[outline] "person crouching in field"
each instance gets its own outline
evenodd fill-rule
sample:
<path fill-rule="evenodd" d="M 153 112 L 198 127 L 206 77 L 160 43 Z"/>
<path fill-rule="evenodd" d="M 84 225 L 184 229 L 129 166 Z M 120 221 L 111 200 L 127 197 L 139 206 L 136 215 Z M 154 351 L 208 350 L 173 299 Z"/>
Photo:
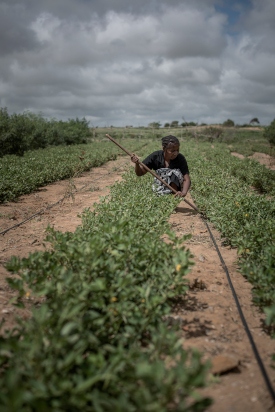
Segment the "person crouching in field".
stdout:
<path fill-rule="evenodd" d="M 183 155 L 179 153 L 180 143 L 176 136 L 169 135 L 162 138 L 162 146 L 163 150 L 159 150 L 152 153 L 141 162 L 151 170 L 155 170 L 156 174 L 160 176 L 164 181 L 177 191 L 176 196 L 185 197 L 190 187 L 191 183 L 187 161 Z M 159 180 L 154 177 L 153 190 L 158 194 L 169 194 L 173 192 Z M 147 172 L 143 166 L 138 163 L 139 159 L 134 153 L 131 157 L 131 161 L 135 164 L 135 172 L 137 176 L 144 176 Z"/>

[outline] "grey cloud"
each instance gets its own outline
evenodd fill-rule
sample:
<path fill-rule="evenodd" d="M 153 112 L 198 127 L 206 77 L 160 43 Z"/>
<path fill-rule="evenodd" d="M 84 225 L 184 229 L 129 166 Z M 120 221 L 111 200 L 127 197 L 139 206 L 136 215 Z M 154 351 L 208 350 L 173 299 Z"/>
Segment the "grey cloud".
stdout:
<path fill-rule="evenodd" d="M 35 38 L 34 34 L 28 26 L 28 17 L 25 12 L 24 7 L 19 5 L 11 6 L 7 4 L 3 3 L 0 6 L 0 50 L 1 56 L 12 53 L 20 51 L 33 49 L 38 47 L 38 43 Z"/>
<path fill-rule="evenodd" d="M 275 19 L 275 2 L 272 0 L 263 0 L 261 1 L 253 0 L 253 6 L 248 13 L 244 15 L 240 24 L 242 24 L 242 29 L 249 33 L 253 40 L 253 50 L 257 53 L 265 51 L 268 53 L 275 54 L 275 27 L 274 23 Z"/>
<path fill-rule="evenodd" d="M 273 0 L 264 0 L 260 1 L 256 0 L 252 0 L 253 6 L 243 17 L 242 22 L 244 25 L 246 30 L 252 31 L 255 33 L 263 33 L 263 31 L 269 30 L 275 31 L 274 23 L 275 9 L 275 4 Z"/>
<path fill-rule="evenodd" d="M 27 5 L 28 10 L 33 14 L 34 13 L 46 12 L 51 13 L 61 18 L 88 20 L 95 14 L 101 17 L 110 11 L 128 13 L 136 15 L 143 14 L 154 14 L 159 13 L 166 7 L 173 8 L 175 7 L 186 6 L 190 7 L 190 0 L 184 0 L 120 0 L 53 0 L 28 0 Z M 203 9 L 205 7 L 210 7 L 214 5 L 215 0 L 192 0 L 192 7 Z"/>
<path fill-rule="evenodd" d="M 260 7 L 258 2 L 246 13 L 236 35 L 225 34 L 226 14 L 215 12 L 216 0 L 178 0 L 142 0 L 138 1 L 120 0 L 47 0 L 24 0 L 20 2 L 9 0 L 0 6 L 6 16 L 0 29 L 6 37 L 0 44 L 3 49 L 0 62 L 0 87 L 1 105 L 6 105 L 10 111 L 22 111 L 28 109 L 52 117 L 64 118 L 84 116 L 95 124 L 101 125 L 146 124 L 153 121 L 181 120 L 183 115 L 186 120 L 220 122 L 229 117 L 242 124 L 252 114 L 263 122 L 273 120 L 271 108 L 275 69 L 273 40 L 274 34 L 270 16 L 273 9 L 272 0 L 263 0 Z"/>

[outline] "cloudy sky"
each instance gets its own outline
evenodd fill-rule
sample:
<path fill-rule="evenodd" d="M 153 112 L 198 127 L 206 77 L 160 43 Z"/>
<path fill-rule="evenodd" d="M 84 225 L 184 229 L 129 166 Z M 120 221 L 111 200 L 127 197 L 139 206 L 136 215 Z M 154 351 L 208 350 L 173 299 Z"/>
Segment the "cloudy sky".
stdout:
<path fill-rule="evenodd" d="M 229 118 L 237 124 L 249 123 L 252 118 L 257 117 L 262 125 L 269 124 L 275 117 L 275 0 L 72 0 L 0 0 L 0 107 L 6 107 L 9 113 L 21 113 L 27 110 L 51 118 L 66 120 L 70 118 L 85 117 L 92 126 L 145 126 L 152 122 L 166 123 L 174 120 L 201 123 L 221 123 Z"/>

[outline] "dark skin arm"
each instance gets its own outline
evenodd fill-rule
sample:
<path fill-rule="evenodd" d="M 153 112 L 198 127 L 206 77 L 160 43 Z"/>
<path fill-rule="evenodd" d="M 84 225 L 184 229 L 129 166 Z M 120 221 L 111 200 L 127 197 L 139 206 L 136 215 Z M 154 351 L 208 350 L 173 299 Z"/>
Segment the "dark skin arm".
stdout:
<path fill-rule="evenodd" d="M 177 193 L 181 193 L 180 196 L 184 197 L 186 196 L 191 185 L 191 182 L 189 174 L 185 174 L 183 177 L 184 179 L 182 187 L 182 191 Z"/>
<path fill-rule="evenodd" d="M 190 188 L 191 182 L 189 174 L 185 174 L 183 177 L 184 179 L 182 187 L 182 190 L 177 192 L 175 195 L 181 197 L 185 197 L 188 192 L 189 188 Z M 139 158 L 134 154 L 132 154 L 131 159 L 132 162 L 135 163 L 135 172 L 137 176 L 142 176 L 146 174 L 147 173 L 147 169 L 146 171 L 139 162 Z M 173 187 L 176 191 L 177 189 L 177 187 L 172 184 L 171 187 Z"/>
<path fill-rule="evenodd" d="M 131 160 L 134 164 L 135 162 L 135 172 L 137 176 L 142 176 L 146 174 L 147 172 L 142 166 L 139 162 L 139 158 L 133 153 L 131 157 Z"/>
<path fill-rule="evenodd" d="M 176 191 L 178 192 L 174 194 L 176 195 L 174 196 L 185 197 L 188 192 L 189 188 L 190 188 L 191 182 L 189 174 L 187 174 L 183 176 L 184 180 L 182 186 L 182 190 L 180 191 Z M 171 183 L 170 185 L 173 189 L 177 190 L 177 185 L 176 187 L 175 183 Z"/>

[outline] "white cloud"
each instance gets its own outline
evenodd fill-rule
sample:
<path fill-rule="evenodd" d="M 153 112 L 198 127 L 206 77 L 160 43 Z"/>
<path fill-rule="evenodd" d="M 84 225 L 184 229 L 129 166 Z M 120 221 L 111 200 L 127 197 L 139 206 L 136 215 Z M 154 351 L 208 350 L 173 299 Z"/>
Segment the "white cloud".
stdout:
<path fill-rule="evenodd" d="M 30 28 L 34 31 L 36 35 L 38 40 L 41 42 L 52 41 L 54 38 L 56 30 L 60 27 L 61 23 L 60 19 L 55 17 L 48 13 L 42 13 L 30 26 Z"/>
<path fill-rule="evenodd" d="M 237 32 L 225 34 L 227 16 L 214 8 L 215 0 L 190 2 L 177 0 L 156 2 L 143 0 L 134 4 L 124 0 L 113 2 L 107 0 L 91 4 L 82 0 L 81 4 L 74 0 L 55 2 L 23 1 L 16 7 L 6 2 L 3 9 L 9 21 L 13 15 L 16 37 L 16 42 L 10 33 L 4 33 L 11 50 L 5 45 L 5 53 L 0 62 L 0 79 L 1 105 L 5 104 L 10 112 L 31 109 L 62 118 L 85 116 L 103 125 L 111 122 L 115 125 L 131 124 L 145 124 L 157 120 L 162 122 L 180 119 L 184 116 L 186 120 L 222 122 L 229 117 L 239 123 L 249 122 L 252 110 L 258 112 L 253 114 L 267 123 L 272 120 L 271 97 L 274 92 L 275 54 L 273 41 L 274 33 L 271 16 L 274 11 L 274 5 L 272 0 L 255 1 L 253 7 L 241 17 Z"/>

